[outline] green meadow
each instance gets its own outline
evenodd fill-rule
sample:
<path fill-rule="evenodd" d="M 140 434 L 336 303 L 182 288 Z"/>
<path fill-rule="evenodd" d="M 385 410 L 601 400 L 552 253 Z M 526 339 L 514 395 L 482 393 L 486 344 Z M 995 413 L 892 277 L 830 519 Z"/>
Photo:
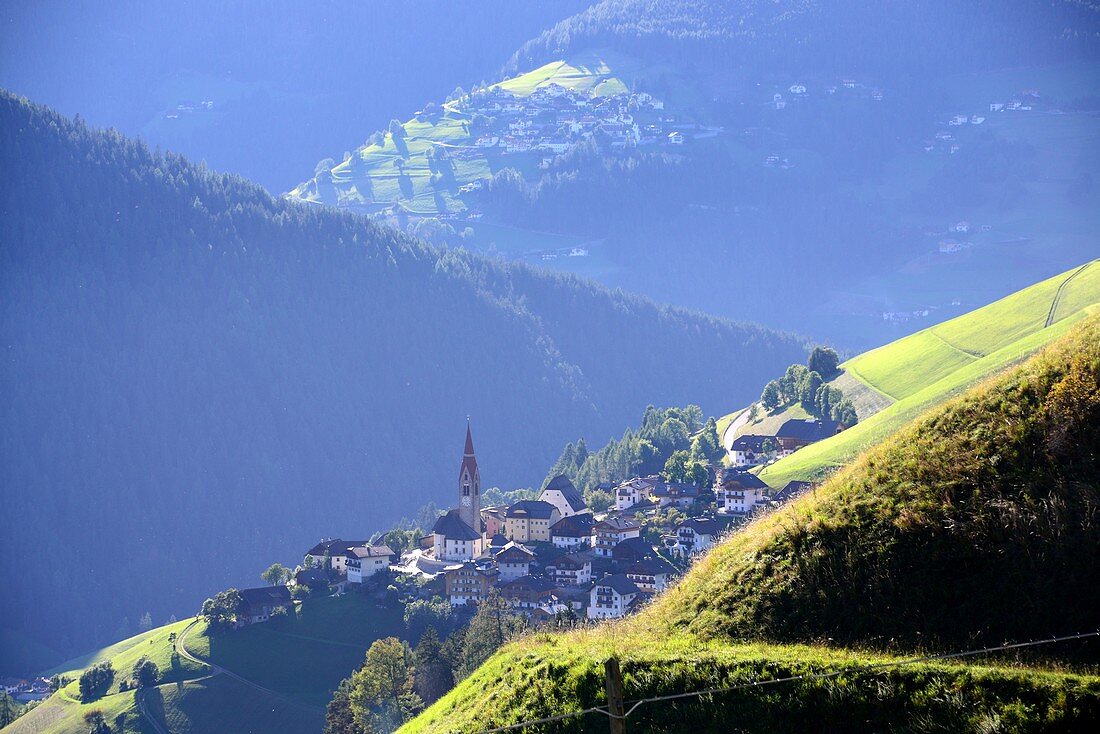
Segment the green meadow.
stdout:
<path fill-rule="evenodd" d="M 878 442 L 905 423 L 978 382 L 1021 361 L 1063 333 L 1088 314 L 1100 310 L 1100 261 L 1093 261 L 1018 292 L 985 307 L 855 357 L 842 365 L 846 381 L 841 388 L 856 401 L 884 405 L 883 396 L 892 402 L 841 434 L 811 445 L 762 469 L 760 477 L 773 487 L 780 487 L 792 480 L 816 480 L 851 461 L 861 451 Z"/>

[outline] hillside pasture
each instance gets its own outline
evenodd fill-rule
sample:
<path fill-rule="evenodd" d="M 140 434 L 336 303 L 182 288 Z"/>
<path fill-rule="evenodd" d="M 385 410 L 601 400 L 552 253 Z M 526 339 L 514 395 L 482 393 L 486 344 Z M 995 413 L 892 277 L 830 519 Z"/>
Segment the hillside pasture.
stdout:
<path fill-rule="evenodd" d="M 99 710 L 115 734 L 156 734 L 155 728 L 138 712 L 134 699 L 135 691 L 115 693 L 85 704 L 72 697 L 65 690 L 55 694 L 2 730 L 4 734 L 85 734 L 90 727 L 84 720 L 84 715 Z"/>
<path fill-rule="evenodd" d="M 845 386 L 836 385 L 866 406 L 879 409 L 870 416 L 860 413 L 862 422 L 840 434 L 804 448 L 764 468 L 759 475 L 773 487 L 780 487 L 792 480 L 819 480 L 921 413 L 979 381 L 1014 364 L 1066 332 L 1071 325 L 1095 310 L 1100 302 L 1100 261 L 1093 261 L 1043 281 L 982 308 L 855 357 L 842 364 Z M 875 396 L 854 389 L 857 381 Z M 887 405 L 884 396 L 896 401 Z"/>
<path fill-rule="evenodd" d="M 340 682 L 360 666 L 371 643 L 383 637 L 406 635 L 401 609 L 379 607 L 359 593 L 339 597 L 328 597 L 309 600 L 301 605 L 293 616 L 234 631 L 212 634 L 203 625 L 185 638 L 186 649 L 197 657 L 223 667 L 252 682 L 281 694 L 300 704 L 323 708 Z M 304 677 L 302 671 L 311 671 Z"/>
<path fill-rule="evenodd" d="M 161 686 L 147 694 L 145 705 L 150 714 L 163 723 L 171 734 L 203 734 L 211 732 L 262 732 L 266 734 L 295 734 L 320 731 L 324 724 L 323 710 L 302 705 L 281 697 L 266 694 L 227 676 L 221 675 L 187 683 L 179 686 Z M 301 676 L 307 680 L 309 673 Z"/>
<path fill-rule="evenodd" d="M 965 365 L 932 384 L 896 402 L 870 418 L 837 435 L 806 447 L 764 468 L 759 476 L 772 487 L 781 487 L 791 480 L 818 481 L 847 464 L 863 451 L 878 443 L 902 426 L 926 411 L 961 393 L 975 384 L 1020 362 L 1050 342 L 1068 332 L 1073 325 L 1090 314 L 1100 312 L 1100 308 L 1092 306 L 1063 319 L 1048 328 L 1033 333 L 987 356 Z"/>

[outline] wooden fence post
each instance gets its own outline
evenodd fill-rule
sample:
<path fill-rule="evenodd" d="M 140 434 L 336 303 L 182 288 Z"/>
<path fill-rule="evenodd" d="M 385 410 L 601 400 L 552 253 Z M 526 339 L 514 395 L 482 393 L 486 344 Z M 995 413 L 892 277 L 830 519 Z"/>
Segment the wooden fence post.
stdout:
<path fill-rule="evenodd" d="M 609 717 L 611 734 L 626 734 L 626 721 L 624 717 L 624 708 L 622 678 L 618 658 L 610 657 L 605 663 L 605 675 Z"/>

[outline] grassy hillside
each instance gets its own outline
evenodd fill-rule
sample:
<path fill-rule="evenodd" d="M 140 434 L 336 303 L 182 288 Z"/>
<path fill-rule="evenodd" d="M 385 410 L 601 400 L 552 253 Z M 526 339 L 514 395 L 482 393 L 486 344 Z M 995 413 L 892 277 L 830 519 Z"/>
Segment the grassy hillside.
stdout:
<path fill-rule="evenodd" d="M 860 407 L 861 422 L 850 430 L 806 448 L 765 468 L 760 476 L 773 487 L 780 487 L 792 479 L 814 480 L 849 462 L 852 458 L 922 412 L 941 403 L 984 378 L 1022 360 L 1061 335 L 1086 316 L 1096 311 L 1100 302 L 1100 261 L 1092 261 L 1011 295 L 985 307 L 858 356 L 842 364 L 843 374 L 833 382 Z M 759 427 L 748 423 L 739 432 L 758 432 Z"/>
<path fill-rule="evenodd" d="M 605 705 L 603 661 L 614 654 L 621 660 L 626 701 L 800 675 L 835 672 L 835 678 L 787 683 L 640 706 L 628 719 L 628 731 L 694 734 L 701 731 L 801 734 L 808 731 L 867 733 L 889 731 L 979 732 L 996 731 L 1035 731 L 1088 732 L 1100 715 L 1100 676 L 1047 672 L 1002 665 L 921 664 L 881 669 L 900 658 L 812 646 L 709 642 L 705 644 L 679 636 L 660 640 L 631 624 L 561 635 L 536 635 L 507 646 L 440 701 L 398 731 L 403 734 L 473 732 Z M 595 713 L 524 731 L 602 733 L 609 729 L 606 716 Z"/>
<path fill-rule="evenodd" d="M 293 616 L 236 631 L 211 635 L 204 624 L 189 619 L 161 627 L 67 662 L 49 672 L 69 675 L 74 681 L 8 729 L 3 734 L 83 734 L 88 727 L 83 721 L 84 712 L 102 709 L 117 734 L 155 732 L 140 713 L 132 691 L 119 692 L 119 684 L 143 654 L 156 662 L 164 677 L 158 688 L 140 694 L 147 712 L 173 734 L 256 731 L 291 734 L 320 730 L 325 707 L 338 683 L 360 665 L 370 644 L 381 637 L 406 635 L 400 610 L 380 606 L 360 594 L 306 600 Z M 83 668 L 109 659 L 116 671 L 116 680 L 106 696 L 90 704 L 81 704 L 76 679 Z M 176 654 L 168 636 L 174 632 L 189 654 L 229 671 L 246 682 Z"/>
<path fill-rule="evenodd" d="M 751 689 L 678 703 L 645 704 L 638 722 L 665 731 L 697 731 L 714 725 L 741 731 L 803 731 L 808 727 L 836 731 L 922 730 L 939 731 L 1089 731 L 1100 718 L 1100 676 L 1073 673 L 1064 665 L 1029 669 L 1007 660 L 993 665 L 922 664 L 871 670 L 890 656 L 833 649 L 836 644 L 862 649 L 947 650 L 1096 628 L 1100 596 L 1100 315 L 1075 324 L 1069 334 L 1010 372 L 982 384 L 904 428 L 812 494 L 751 524 L 707 554 L 675 588 L 626 622 L 563 636 L 537 635 L 508 647 L 407 727 L 406 731 L 467 731 L 580 709 L 602 703 L 600 661 L 613 653 L 623 658 L 627 699 L 821 670 L 841 670 L 835 678 Z M 1100 660 L 1096 644 L 1045 649 L 1046 660 Z M 601 731 L 607 719 L 591 716 L 560 727 L 569 731 Z M 753 639 L 787 644 L 747 644 Z"/>

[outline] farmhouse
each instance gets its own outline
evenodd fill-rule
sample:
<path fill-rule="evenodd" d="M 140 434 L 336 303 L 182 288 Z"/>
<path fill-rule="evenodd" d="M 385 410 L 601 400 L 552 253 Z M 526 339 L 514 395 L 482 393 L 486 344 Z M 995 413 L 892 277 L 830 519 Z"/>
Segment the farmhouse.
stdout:
<path fill-rule="evenodd" d="M 462 606 L 472 601 L 477 602 L 486 598 L 490 590 L 499 578 L 499 571 L 491 561 L 469 561 L 447 566 L 444 572 L 444 587 L 446 597 L 452 606 Z"/>
<path fill-rule="evenodd" d="M 538 608 L 549 600 L 554 588 L 553 584 L 547 579 L 527 575 L 507 582 L 502 582 L 497 585 L 502 597 L 514 608 L 530 610 Z"/>
<path fill-rule="evenodd" d="M 846 427 L 836 421 L 816 419 L 790 419 L 784 423 L 776 433 L 776 439 L 779 443 L 781 451 L 786 454 L 836 434 Z"/>
<path fill-rule="evenodd" d="M 674 550 L 678 555 L 687 556 L 704 552 L 714 545 L 715 540 L 720 530 L 718 523 L 712 518 L 691 518 L 680 524 L 676 530 L 676 543 Z"/>
<path fill-rule="evenodd" d="M 348 583 L 360 583 L 380 572 L 386 570 L 393 561 L 396 555 L 387 545 L 369 545 L 354 547 L 350 549 L 346 565 Z"/>
<path fill-rule="evenodd" d="M 611 517 L 595 525 L 594 530 L 595 541 L 594 545 L 596 554 L 602 557 L 611 557 L 613 549 L 621 542 L 629 538 L 635 538 L 640 536 L 640 525 L 636 520 L 619 517 Z"/>
<path fill-rule="evenodd" d="M 718 512 L 723 514 L 743 516 L 753 511 L 764 504 L 768 485 L 753 474 L 735 469 L 726 469 L 720 473 L 720 478 L 716 485 L 716 493 L 720 507 Z"/>
<path fill-rule="evenodd" d="M 611 554 L 613 560 L 619 564 L 630 564 L 645 559 L 655 557 L 656 553 L 654 547 L 641 537 L 628 537 L 615 545 Z"/>
<path fill-rule="evenodd" d="M 275 612 L 280 609 L 286 609 L 292 602 L 289 589 L 285 586 L 280 585 L 238 590 L 242 600 L 236 615 L 236 626 L 240 627 L 268 621 Z"/>
<path fill-rule="evenodd" d="M 514 580 L 529 574 L 531 565 L 535 559 L 535 554 L 523 546 L 511 541 L 505 548 L 495 554 L 494 559 L 500 572 L 500 580 L 505 582 Z"/>
<path fill-rule="evenodd" d="M 651 593 L 663 591 L 668 586 L 671 579 L 676 573 L 675 568 L 665 560 L 658 558 L 648 558 L 634 562 L 626 568 L 625 574 L 627 578 L 634 582 L 641 591 Z"/>
<path fill-rule="evenodd" d="M 750 434 L 738 436 L 732 443 L 728 452 L 733 465 L 737 467 L 752 466 L 766 461 L 773 457 L 779 446 L 774 436 Z"/>
<path fill-rule="evenodd" d="M 551 541 L 555 547 L 566 548 L 587 547 L 591 546 L 593 530 L 595 521 L 591 513 L 584 513 L 563 517 L 550 527 Z"/>
<path fill-rule="evenodd" d="M 369 542 L 365 540 L 349 541 L 335 538 L 333 539 L 323 540 L 308 551 L 306 555 L 312 564 L 324 568 L 330 568 L 341 574 L 346 573 L 346 565 L 351 548 L 364 546 Z"/>
<path fill-rule="evenodd" d="M 634 609 L 642 593 L 641 589 L 624 574 L 607 575 L 595 584 L 590 593 L 590 601 L 587 613 L 589 619 L 609 619 L 622 617 Z"/>
<path fill-rule="evenodd" d="M 700 498 L 701 490 L 698 485 L 683 483 L 661 483 L 651 490 L 649 496 L 650 501 L 657 503 L 658 507 L 674 506 L 681 509 L 688 509 Z"/>
<path fill-rule="evenodd" d="M 552 570 L 551 574 L 555 583 L 560 586 L 578 586 L 586 584 L 592 580 L 592 558 L 589 553 L 577 552 L 564 555 L 555 560 L 552 564 L 548 564 L 548 571 Z"/>

